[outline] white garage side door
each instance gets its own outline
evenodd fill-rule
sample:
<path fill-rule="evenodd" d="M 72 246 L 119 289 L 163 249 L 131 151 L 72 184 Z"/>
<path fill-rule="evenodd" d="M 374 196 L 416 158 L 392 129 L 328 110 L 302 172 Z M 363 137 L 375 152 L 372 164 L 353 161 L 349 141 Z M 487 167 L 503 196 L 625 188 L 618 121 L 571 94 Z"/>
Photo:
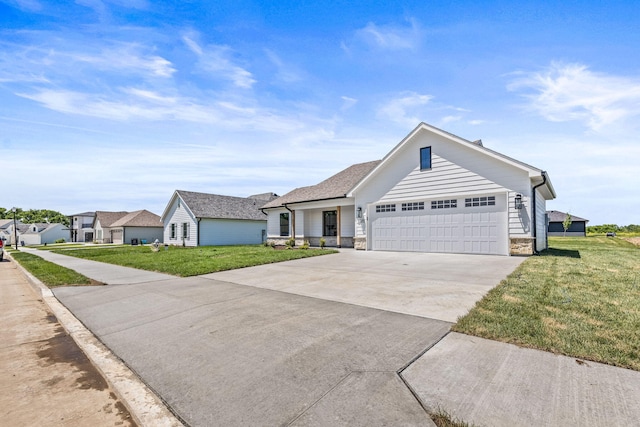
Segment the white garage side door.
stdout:
<path fill-rule="evenodd" d="M 496 194 L 494 206 L 465 206 L 465 198 L 457 199 L 457 208 L 431 209 L 431 201 L 424 201 L 425 210 L 403 211 L 398 203 L 395 212 L 372 213 L 371 221 L 372 250 L 459 253 L 484 254 L 507 254 L 507 229 L 506 196 Z"/>

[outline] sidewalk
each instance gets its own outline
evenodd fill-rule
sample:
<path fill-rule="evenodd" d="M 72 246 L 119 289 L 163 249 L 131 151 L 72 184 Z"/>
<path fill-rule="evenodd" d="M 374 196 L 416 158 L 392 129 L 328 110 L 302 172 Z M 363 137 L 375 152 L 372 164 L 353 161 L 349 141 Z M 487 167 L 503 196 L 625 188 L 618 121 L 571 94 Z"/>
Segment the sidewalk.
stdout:
<path fill-rule="evenodd" d="M 0 391 L 0 419 L 16 421 L 12 425 L 100 426 L 104 425 L 164 427 L 178 427 L 183 425 L 166 407 L 162 402 L 130 369 L 107 348 L 68 310 L 62 305 L 48 288 L 5 254 L 5 260 L 0 263 L 0 295 L 2 299 L 0 319 L 5 326 L 0 333 Z M 83 271 L 92 271 L 104 280 L 121 280 L 124 268 L 79 259 Z M 151 277 L 167 276 L 127 268 L 142 282 Z M 73 258 L 62 256 L 59 264 L 73 262 Z M 102 421 L 99 416 L 102 411 L 112 417 Z M 37 255 L 49 254 L 45 251 L 37 251 Z M 26 252 L 36 252 L 35 250 L 22 248 Z M 95 391 L 103 393 L 95 398 Z"/>
<path fill-rule="evenodd" d="M 13 261 L 6 259 L 0 263 L 0 322 L 3 326 L 0 331 L 0 417 L 5 425 L 26 426 L 135 426 L 130 414 L 97 370 L 62 327 L 55 316 L 47 309 L 40 296 L 36 294 Z"/>

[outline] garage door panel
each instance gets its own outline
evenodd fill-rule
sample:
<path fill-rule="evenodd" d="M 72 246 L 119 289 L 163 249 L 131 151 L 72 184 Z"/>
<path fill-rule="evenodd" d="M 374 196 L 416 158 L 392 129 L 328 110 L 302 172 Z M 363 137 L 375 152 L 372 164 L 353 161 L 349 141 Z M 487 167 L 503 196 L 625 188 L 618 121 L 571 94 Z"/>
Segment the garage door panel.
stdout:
<path fill-rule="evenodd" d="M 507 229 L 506 198 L 496 195 L 496 206 L 468 207 L 461 206 L 457 208 L 432 210 L 428 208 L 420 211 L 387 212 L 374 215 L 371 224 L 373 239 L 372 246 L 373 250 L 389 250 L 489 254 L 507 254 Z"/>

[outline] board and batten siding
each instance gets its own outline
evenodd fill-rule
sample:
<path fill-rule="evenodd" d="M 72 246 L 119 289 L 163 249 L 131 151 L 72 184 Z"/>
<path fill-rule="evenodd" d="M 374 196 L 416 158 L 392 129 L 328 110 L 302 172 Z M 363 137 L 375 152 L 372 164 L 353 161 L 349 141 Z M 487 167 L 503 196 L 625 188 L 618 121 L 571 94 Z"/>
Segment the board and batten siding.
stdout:
<path fill-rule="evenodd" d="M 164 238 L 164 243 L 168 244 L 181 246 L 183 243 L 182 235 L 183 223 L 188 223 L 188 233 L 187 238 L 183 240 L 185 246 L 193 247 L 197 246 L 197 227 L 196 220 L 186 208 L 184 203 L 180 197 L 176 197 L 164 220 L 164 230 L 163 234 Z M 175 238 L 171 238 L 171 224 L 176 224 L 176 234 Z"/>
<path fill-rule="evenodd" d="M 537 245 L 536 250 L 541 251 L 547 249 L 547 236 L 548 226 L 546 222 L 546 201 L 538 189 L 536 189 L 536 243 Z"/>
<path fill-rule="evenodd" d="M 237 245 L 248 244 L 259 244 L 263 242 L 263 234 L 266 238 L 267 221 L 249 220 L 215 219 L 202 218 L 199 223 L 200 229 L 200 246 L 207 246 Z"/>

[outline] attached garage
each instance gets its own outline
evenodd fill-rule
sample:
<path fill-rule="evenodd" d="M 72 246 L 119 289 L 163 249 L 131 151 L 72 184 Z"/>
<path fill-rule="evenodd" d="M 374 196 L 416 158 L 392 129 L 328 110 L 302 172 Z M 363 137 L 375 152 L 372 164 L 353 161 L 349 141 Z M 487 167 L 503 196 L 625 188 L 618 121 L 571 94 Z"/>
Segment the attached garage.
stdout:
<path fill-rule="evenodd" d="M 508 255 L 507 194 L 484 196 L 472 196 L 441 200 L 428 200 L 419 202 L 374 204 L 370 206 L 370 222 L 371 250 L 457 253 Z"/>

